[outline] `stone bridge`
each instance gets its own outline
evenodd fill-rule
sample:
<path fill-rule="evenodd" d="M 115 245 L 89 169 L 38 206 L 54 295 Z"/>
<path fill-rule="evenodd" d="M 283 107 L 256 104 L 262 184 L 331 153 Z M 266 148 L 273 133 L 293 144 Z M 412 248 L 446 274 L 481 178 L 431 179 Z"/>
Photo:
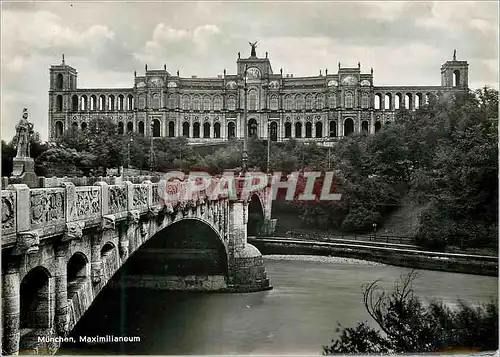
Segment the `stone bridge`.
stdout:
<path fill-rule="evenodd" d="M 2 191 L 2 282 L 3 354 L 32 353 L 54 353 L 60 345 L 60 337 L 67 336 L 101 291 L 119 270 L 125 277 L 125 284 L 172 290 L 247 292 L 271 289 L 261 254 L 254 246 L 247 243 L 247 223 L 252 215 L 260 215 L 264 222 L 264 230 L 271 225 L 271 202 L 270 187 L 250 190 L 247 195 L 214 195 L 205 190 L 196 191 L 189 199 L 164 200 L 161 193 L 165 190 L 170 193 L 184 193 L 189 185 L 188 181 L 154 183 L 147 181 L 137 184 L 127 181 L 116 185 L 98 182 L 92 186 L 76 186 L 70 182 L 63 182 L 60 187 L 31 189 L 23 184 L 12 184 Z M 41 341 L 39 336 L 56 338 Z"/>

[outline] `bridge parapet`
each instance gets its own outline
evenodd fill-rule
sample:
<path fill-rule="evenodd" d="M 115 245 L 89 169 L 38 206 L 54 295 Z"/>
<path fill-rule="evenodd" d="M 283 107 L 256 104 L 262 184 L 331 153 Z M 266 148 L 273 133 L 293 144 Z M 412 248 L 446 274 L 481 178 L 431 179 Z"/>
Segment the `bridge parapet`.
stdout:
<path fill-rule="evenodd" d="M 98 182 L 93 186 L 76 186 L 71 182 L 62 182 L 59 187 L 41 188 L 31 189 L 23 184 L 10 185 L 6 190 L 2 190 L 2 249 L 25 243 L 19 241 L 20 234 L 24 232 L 31 232 L 40 239 L 44 239 L 71 231 L 76 224 L 85 228 L 96 227 L 103 224 L 103 220 L 108 219 L 121 220 L 127 218 L 132 211 L 137 211 L 140 216 L 147 213 L 156 214 L 160 212 L 171 213 L 189 207 L 195 208 L 206 201 L 225 200 L 247 201 L 249 196 L 257 190 L 260 197 L 266 197 L 265 188 L 260 188 L 244 192 L 244 178 L 235 179 L 235 194 L 217 193 L 217 186 L 221 184 L 221 177 L 214 177 L 208 184 L 197 188 L 198 183 L 189 180 L 168 182 L 162 180 L 155 184 L 148 180 L 138 184 L 127 181 L 120 184 L 109 185 L 106 181 Z M 32 244 L 38 244 L 35 239 Z M 34 246 L 26 249 L 36 249 Z"/>

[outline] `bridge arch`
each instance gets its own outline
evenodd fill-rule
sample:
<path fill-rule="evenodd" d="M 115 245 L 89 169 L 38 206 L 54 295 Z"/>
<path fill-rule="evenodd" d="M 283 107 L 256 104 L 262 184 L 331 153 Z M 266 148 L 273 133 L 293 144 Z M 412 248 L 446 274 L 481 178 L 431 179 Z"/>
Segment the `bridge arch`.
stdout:
<path fill-rule="evenodd" d="M 20 286 L 20 329 L 29 328 L 47 328 L 51 326 L 51 303 L 54 290 L 50 289 L 52 277 L 49 271 L 44 266 L 36 266 L 27 273 L 22 280 Z"/>
<path fill-rule="evenodd" d="M 262 197 L 255 193 L 249 199 L 248 209 L 248 213 L 247 232 L 248 236 L 255 236 L 260 234 L 262 230 L 264 222 L 265 216 L 264 205 Z"/>
<path fill-rule="evenodd" d="M 203 288 L 202 280 L 208 277 L 217 277 L 210 282 L 216 281 L 222 288 L 228 282 L 229 272 L 228 248 L 224 240 L 211 223 L 198 217 L 191 217 L 175 221 L 160 229 L 135 249 L 123 267 L 128 280 L 145 284 L 156 284 L 160 280 L 172 290 L 189 288 L 189 284 L 198 285 L 197 288 Z M 196 277 L 200 277 L 198 283 L 194 283 Z M 190 277 L 187 281 L 183 280 L 184 277 Z"/>

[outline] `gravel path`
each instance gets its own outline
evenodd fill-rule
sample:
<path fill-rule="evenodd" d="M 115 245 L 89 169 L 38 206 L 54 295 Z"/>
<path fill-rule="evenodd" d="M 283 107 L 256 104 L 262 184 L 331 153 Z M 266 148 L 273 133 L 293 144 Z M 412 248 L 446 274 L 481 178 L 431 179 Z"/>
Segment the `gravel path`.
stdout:
<path fill-rule="evenodd" d="M 385 264 L 356 259 L 330 256 L 328 257 L 324 256 L 308 255 L 263 255 L 264 259 L 276 260 L 301 261 L 313 261 L 327 263 L 342 263 L 362 265 L 377 266 L 388 266 Z"/>

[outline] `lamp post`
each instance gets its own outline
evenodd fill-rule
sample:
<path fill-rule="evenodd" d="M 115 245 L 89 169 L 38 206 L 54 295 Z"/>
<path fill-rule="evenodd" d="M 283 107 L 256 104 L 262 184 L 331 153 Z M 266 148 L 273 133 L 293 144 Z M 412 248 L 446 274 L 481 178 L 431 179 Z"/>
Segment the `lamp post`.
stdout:
<path fill-rule="evenodd" d="M 376 241 L 376 237 L 377 223 L 373 223 L 373 229 L 374 237 L 374 241 Z"/>
<path fill-rule="evenodd" d="M 243 146 L 242 167 L 244 174 L 247 170 L 248 158 L 248 139 L 247 116 L 247 94 L 248 90 L 247 85 L 247 71 L 248 67 L 249 66 L 245 65 L 244 76 L 244 116 L 243 125 L 244 133 L 243 131 L 244 139 Z"/>
<path fill-rule="evenodd" d="M 128 138 L 127 147 L 127 169 L 130 169 L 130 160 L 131 162 L 130 153 L 130 146 L 133 139 L 132 138 L 131 132 L 128 132 L 129 140 Z"/>
<path fill-rule="evenodd" d="M 269 175 L 270 171 L 270 154 L 271 136 L 271 123 L 272 122 L 268 121 L 267 126 L 267 135 L 268 133 L 267 142 L 267 172 Z"/>
<path fill-rule="evenodd" d="M 154 161 L 154 146 L 153 142 L 154 130 L 154 125 L 153 120 L 150 125 L 150 146 L 149 165 L 149 170 L 152 174 L 153 171 Z"/>

